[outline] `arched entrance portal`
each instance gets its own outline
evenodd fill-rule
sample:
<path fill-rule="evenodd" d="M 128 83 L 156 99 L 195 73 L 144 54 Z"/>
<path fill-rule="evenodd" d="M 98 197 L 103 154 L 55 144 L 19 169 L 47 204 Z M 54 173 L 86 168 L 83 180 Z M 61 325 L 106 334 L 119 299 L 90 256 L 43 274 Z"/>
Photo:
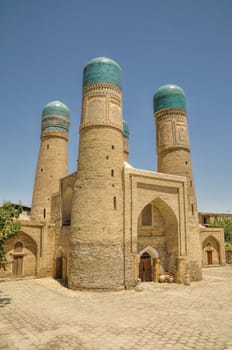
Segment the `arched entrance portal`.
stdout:
<path fill-rule="evenodd" d="M 210 236 L 204 240 L 204 241 L 202 245 L 202 255 L 203 265 L 217 265 L 221 263 L 220 253 L 219 244 L 217 240 L 214 237 Z"/>
<path fill-rule="evenodd" d="M 139 278 L 140 278 L 142 282 L 152 281 L 152 262 L 150 254 L 146 252 L 145 252 L 141 255 L 140 259 L 139 268 Z"/>
<path fill-rule="evenodd" d="M 143 207 L 138 217 L 138 231 L 137 239 L 138 259 L 137 261 L 139 266 L 136 272 L 136 278 L 140 277 L 142 281 L 157 281 L 160 273 L 169 272 L 172 276 L 176 277 L 177 269 L 176 259 L 179 253 L 178 230 L 178 222 L 175 214 L 170 206 L 160 198 L 157 198 L 152 201 Z"/>
<path fill-rule="evenodd" d="M 159 274 L 164 272 L 163 268 L 160 264 L 160 260 L 158 251 L 154 248 L 150 246 L 148 246 L 143 249 L 137 254 L 137 264 L 138 262 L 137 278 L 139 277 L 140 278 L 142 282 L 154 281 L 158 281 L 158 278 Z"/>

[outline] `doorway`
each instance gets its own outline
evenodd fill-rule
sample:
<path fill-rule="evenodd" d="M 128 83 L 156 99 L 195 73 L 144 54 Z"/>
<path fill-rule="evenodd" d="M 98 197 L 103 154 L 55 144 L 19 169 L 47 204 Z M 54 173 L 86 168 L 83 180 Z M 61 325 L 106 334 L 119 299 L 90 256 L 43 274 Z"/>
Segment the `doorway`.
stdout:
<path fill-rule="evenodd" d="M 58 279 L 62 279 L 62 271 L 63 267 L 62 260 L 63 260 L 62 255 L 61 257 L 57 257 L 56 260 L 56 277 L 54 278 Z"/>
<path fill-rule="evenodd" d="M 13 265 L 13 277 L 18 278 L 22 277 L 23 267 L 23 256 L 14 256 Z"/>
<path fill-rule="evenodd" d="M 140 259 L 139 270 L 139 277 L 143 283 L 144 282 L 152 281 L 152 272 L 151 257 L 149 253 L 145 252 L 141 255 Z"/>
<path fill-rule="evenodd" d="M 212 254 L 212 250 L 208 250 L 207 253 L 207 257 L 208 265 L 212 265 L 213 263 Z"/>

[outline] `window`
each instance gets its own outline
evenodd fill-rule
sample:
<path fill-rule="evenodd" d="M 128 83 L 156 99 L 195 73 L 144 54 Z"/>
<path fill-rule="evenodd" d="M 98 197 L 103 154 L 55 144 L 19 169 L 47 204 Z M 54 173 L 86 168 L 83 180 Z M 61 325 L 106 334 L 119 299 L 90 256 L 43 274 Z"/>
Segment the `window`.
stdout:
<path fill-rule="evenodd" d="M 115 211 L 117 209 L 117 205 L 116 198 L 115 196 L 113 199 L 113 204 Z"/>
<path fill-rule="evenodd" d="M 14 251 L 17 252 L 22 252 L 23 250 L 23 244 L 20 242 L 16 242 L 14 246 Z"/>
<path fill-rule="evenodd" d="M 142 212 L 142 225 L 152 225 L 152 206 L 151 204 L 147 204 L 149 205 L 145 206 Z"/>

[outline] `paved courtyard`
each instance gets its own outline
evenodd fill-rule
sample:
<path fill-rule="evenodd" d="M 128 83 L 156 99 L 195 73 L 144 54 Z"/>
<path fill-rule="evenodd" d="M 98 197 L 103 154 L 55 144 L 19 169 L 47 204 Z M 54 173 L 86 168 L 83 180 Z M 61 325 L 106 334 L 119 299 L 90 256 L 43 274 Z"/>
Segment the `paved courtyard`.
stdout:
<path fill-rule="evenodd" d="M 36 349 L 47 350 L 51 349 L 104 350 L 133 350 L 186 349 L 213 350 L 232 349 L 232 266 L 203 269 L 204 277 L 202 281 L 193 283 L 189 286 L 173 284 L 144 283 L 144 292 L 137 292 L 133 290 L 116 292 L 82 292 L 69 290 L 51 278 L 25 280 L 4 282 L 0 283 L 0 349 L 8 350 L 21 349 Z"/>

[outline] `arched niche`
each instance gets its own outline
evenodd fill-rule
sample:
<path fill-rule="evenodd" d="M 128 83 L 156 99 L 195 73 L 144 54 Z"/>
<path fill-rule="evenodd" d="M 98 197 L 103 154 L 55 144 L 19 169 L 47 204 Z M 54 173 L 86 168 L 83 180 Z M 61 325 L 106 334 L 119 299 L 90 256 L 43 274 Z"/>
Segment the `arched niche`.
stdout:
<path fill-rule="evenodd" d="M 35 276 L 37 269 L 37 255 L 38 249 L 36 241 L 27 233 L 21 230 L 17 235 L 11 238 L 5 242 L 4 247 L 7 253 L 6 256 L 8 262 L 9 262 L 7 271 L 8 275 L 17 278 L 25 277 L 30 276 Z"/>
<path fill-rule="evenodd" d="M 165 201 L 158 197 L 145 204 L 138 216 L 137 252 L 138 250 L 137 259 L 138 261 L 145 250 L 149 255 L 150 253 L 152 259 L 160 258 L 160 273 L 168 271 L 175 276 L 176 270 L 176 258 L 179 254 L 178 229 L 178 221 L 174 212 L 170 206 Z M 143 220 L 143 214 L 147 218 L 150 216 L 149 224 L 147 224 L 148 220 L 146 221 Z M 148 209 L 150 213 L 148 216 Z"/>
<path fill-rule="evenodd" d="M 202 262 L 204 266 L 216 265 L 221 264 L 220 249 L 220 245 L 217 239 L 214 237 L 210 235 L 203 241 L 202 246 Z"/>

